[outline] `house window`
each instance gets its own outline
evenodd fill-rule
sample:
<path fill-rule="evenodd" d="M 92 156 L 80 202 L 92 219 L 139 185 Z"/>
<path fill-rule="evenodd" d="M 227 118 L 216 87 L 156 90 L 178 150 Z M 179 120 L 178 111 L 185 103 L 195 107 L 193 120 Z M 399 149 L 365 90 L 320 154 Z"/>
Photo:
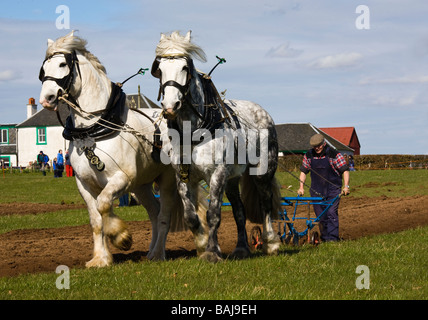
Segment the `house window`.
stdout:
<path fill-rule="evenodd" d="M 0 169 L 3 168 L 8 168 L 10 165 L 10 156 L 3 156 L 1 157 L 0 158 Z"/>
<path fill-rule="evenodd" d="M 1 129 L 0 132 L 0 144 L 8 144 L 9 140 L 8 142 L 8 129 Z"/>
<path fill-rule="evenodd" d="M 46 133 L 46 127 L 37 127 L 37 145 L 45 145 L 47 144 Z"/>

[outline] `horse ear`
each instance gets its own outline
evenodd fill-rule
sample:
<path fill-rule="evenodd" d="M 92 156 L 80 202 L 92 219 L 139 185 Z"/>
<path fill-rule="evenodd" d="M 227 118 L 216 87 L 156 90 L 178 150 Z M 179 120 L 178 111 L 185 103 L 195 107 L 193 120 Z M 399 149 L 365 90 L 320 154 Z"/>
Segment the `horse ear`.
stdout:
<path fill-rule="evenodd" d="M 54 42 L 54 40 L 50 39 L 48 39 L 47 42 L 48 47 L 50 47 Z"/>
<path fill-rule="evenodd" d="M 166 37 L 166 35 L 162 33 L 161 34 L 161 38 L 160 39 L 161 41 L 165 39 Z"/>
<path fill-rule="evenodd" d="M 185 41 L 189 42 L 190 44 L 191 36 L 191 30 L 189 30 L 186 35 L 185 37 Z"/>

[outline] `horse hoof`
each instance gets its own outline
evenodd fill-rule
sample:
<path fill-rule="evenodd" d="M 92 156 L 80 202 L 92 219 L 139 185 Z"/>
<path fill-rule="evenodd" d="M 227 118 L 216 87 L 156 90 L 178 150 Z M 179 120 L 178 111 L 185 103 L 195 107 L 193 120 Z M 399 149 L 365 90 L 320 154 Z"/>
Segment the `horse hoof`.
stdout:
<path fill-rule="evenodd" d="M 119 234 L 115 236 L 110 237 L 111 243 L 117 248 L 121 250 L 126 251 L 130 249 L 132 245 L 133 241 L 132 236 L 127 230 L 125 230 Z"/>
<path fill-rule="evenodd" d="M 199 256 L 205 252 L 208 242 L 209 234 L 208 236 L 208 231 L 206 232 L 201 226 L 198 231 L 193 233 L 194 237 L 194 240 L 198 256 Z"/>
<path fill-rule="evenodd" d="M 273 233 L 274 232 L 270 232 L 268 233 L 264 233 L 262 237 L 263 243 L 262 247 L 263 251 L 264 254 L 271 255 L 277 255 L 280 247 L 281 243 L 280 239 L 278 235 Z"/>
<path fill-rule="evenodd" d="M 112 258 L 111 256 L 109 257 L 105 257 L 103 258 L 99 257 L 95 257 L 89 261 L 85 263 L 86 268 L 100 267 L 104 267 L 109 266 L 112 264 Z"/>
<path fill-rule="evenodd" d="M 276 242 L 272 243 L 268 243 L 267 245 L 263 245 L 263 252 L 268 255 L 277 255 L 279 250 L 280 244 L 280 242 Z"/>
<path fill-rule="evenodd" d="M 147 256 L 147 259 L 153 261 L 164 261 L 165 259 L 165 254 L 157 254 L 151 251 L 150 250 Z"/>
<path fill-rule="evenodd" d="M 204 252 L 204 253 L 200 255 L 200 259 L 204 260 L 211 263 L 216 263 L 222 261 L 222 258 L 217 253 L 213 252 Z"/>
<path fill-rule="evenodd" d="M 231 258 L 236 259 L 243 259 L 248 258 L 251 254 L 251 253 L 248 247 L 238 247 L 232 252 L 231 257 Z"/>

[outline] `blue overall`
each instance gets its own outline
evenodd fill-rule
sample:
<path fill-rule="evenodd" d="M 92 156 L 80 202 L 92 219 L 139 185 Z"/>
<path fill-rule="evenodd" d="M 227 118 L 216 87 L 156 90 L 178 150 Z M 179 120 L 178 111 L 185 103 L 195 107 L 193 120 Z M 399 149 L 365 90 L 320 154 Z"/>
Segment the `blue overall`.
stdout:
<path fill-rule="evenodd" d="M 330 200 L 340 194 L 342 186 L 342 177 L 336 173 L 330 164 L 329 159 L 329 151 L 327 147 L 324 158 L 317 159 L 312 157 L 311 160 L 311 196 L 316 197 L 323 196 L 326 200 Z M 338 208 L 340 199 L 338 199 L 323 215 L 320 220 L 321 241 L 339 241 L 339 225 Z M 322 205 L 313 205 L 315 213 L 317 217 L 323 212 L 326 206 Z"/>

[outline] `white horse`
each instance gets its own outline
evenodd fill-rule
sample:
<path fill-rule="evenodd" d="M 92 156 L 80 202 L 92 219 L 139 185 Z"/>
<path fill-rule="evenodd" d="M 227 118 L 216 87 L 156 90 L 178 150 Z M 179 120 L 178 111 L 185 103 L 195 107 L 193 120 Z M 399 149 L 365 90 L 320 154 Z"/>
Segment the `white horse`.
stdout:
<path fill-rule="evenodd" d="M 71 141 L 69 150 L 71 163 L 76 174 L 77 185 L 80 193 L 87 205 L 93 232 L 94 245 L 93 258 L 86 263 L 87 267 L 100 267 L 109 265 L 113 262 L 112 255 L 108 247 L 107 238 L 116 247 L 123 250 L 129 250 L 132 244 L 132 238 L 125 223 L 113 213 L 113 201 L 125 193 L 132 192 L 148 212 L 152 226 L 152 237 L 148 258 L 161 260 L 165 259 L 165 244 L 171 220 L 171 229 L 180 230 L 180 213 L 180 203 L 176 188 L 175 175 L 172 167 L 161 163 L 159 157 L 158 135 L 167 130 L 164 123 L 158 123 L 153 119 L 139 111 L 128 108 L 125 95 L 120 87 L 109 80 L 106 71 L 97 58 L 86 49 L 86 41 L 71 33 L 54 41 L 49 40 L 45 59 L 40 71 L 40 79 L 42 83 L 40 102 L 47 109 L 54 110 L 66 103 L 71 110 L 62 136 Z M 158 184 L 160 191 L 160 202 L 155 198 L 152 188 L 153 180 Z"/>
<path fill-rule="evenodd" d="M 262 236 L 264 252 L 268 254 L 277 254 L 280 242 L 272 227 L 272 216 L 278 213 L 280 206 L 280 193 L 275 178 L 277 163 L 278 146 L 274 122 L 268 113 L 258 105 L 250 101 L 230 100 L 222 101 L 209 77 L 198 73 L 194 66 L 192 57 L 206 62 L 205 54 L 202 49 L 191 41 L 191 32 L 182 37 L 177 31 L 170 35 L 162 35 L 156 50 L 156 58 L 152 67 L 152 75 L 160 79 L 159 97 L 164 96 L 161 104 L 170 129 L 172 163 L 177 172 L 178 190 L 183 200 L 185 220 L 196 237 L 205 232 L 196 213 L 197 203 L 197 190 L 200 180 L 205 180 L 210 188 L 210 201 L 206 219 L 209 227 L 209 238 L 205 253 L 201 257 L 212 262 L 221 261 L 221 252 L 216 234 L 220 224 L 222 200 L 224 191 L 231 203 L 238 231 L 238 242 L 232 256 L 240 258 L 246 257 L 250 254 L 245 226 L 247 217 L 250 221 L 263 223 L 263 232 Z M 260 157 L 253 155 L 251 162 L 251 148 L 256 154 L 260 152 Z M 174 146 L 178 140 L 180 147 Z M 198 141 L 203 136 L 203 142 Z"/>

